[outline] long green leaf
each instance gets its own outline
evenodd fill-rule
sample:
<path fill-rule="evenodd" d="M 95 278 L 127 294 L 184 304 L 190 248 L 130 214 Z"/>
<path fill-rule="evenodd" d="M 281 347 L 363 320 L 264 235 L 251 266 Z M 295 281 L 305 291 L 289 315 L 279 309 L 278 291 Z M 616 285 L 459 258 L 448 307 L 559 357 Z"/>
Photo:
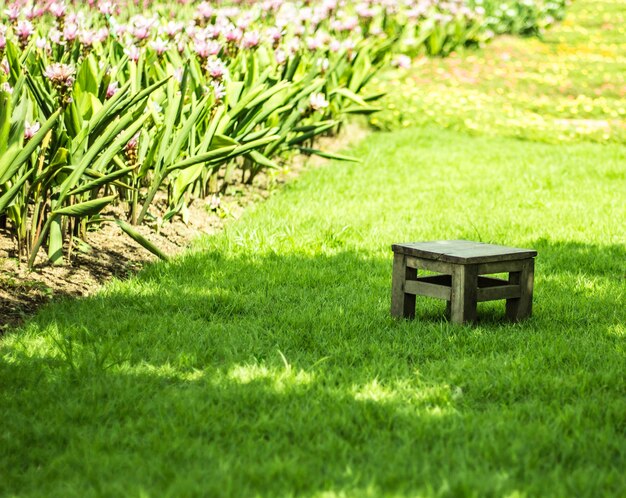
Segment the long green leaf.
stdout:
<path fill-rule="evenodd" d="M 41 127 L 40 129 L 26 144 L 13 160 L 12 163 L 0 178 L 0 184 L 5 183 L 30 156 L 44 139 L 46 135 L 55 124 L 62 110 L 58 109 Z"/>
<path fill-rule="evenodd" d="M 129 236 L 143 247 L 161 259 L 165 261 L 169 259 L 167 255 L 161 251 L 158 247 L 151 242 L 142 235 L 130 225 L 122 220 L 116 219 L 115 221 L 120 228 Z"/>
<path fill-rule="evenodd" d="M 237 149 L 237 146 L 233 145 L 219 148 L 206 153 L 197 155 L 176 163 L 167 168 L 168 173 L 178 169 L 181 169 L 195 164 L 207 162 L 218 159 L 229 157 L 231 153 Z"/>
<path fill-rule="evenodd" d="M 19 193 L 21 189 L 24 184 L 28 179 L 34 170 L 34 168 L 32 168 L 11 186 L 0 198 L 0 214 L 4 213 L 8 207 L 9 207 L 13 200 Z"/>
<path fill-rule="evenodd" d="M 81 218 L 92 216 L 98 213 L 114 200 L 115 200 L 117 196 L 113 195 L 83 202 L 52 211 L 52 215 L 60 215 Z"/>

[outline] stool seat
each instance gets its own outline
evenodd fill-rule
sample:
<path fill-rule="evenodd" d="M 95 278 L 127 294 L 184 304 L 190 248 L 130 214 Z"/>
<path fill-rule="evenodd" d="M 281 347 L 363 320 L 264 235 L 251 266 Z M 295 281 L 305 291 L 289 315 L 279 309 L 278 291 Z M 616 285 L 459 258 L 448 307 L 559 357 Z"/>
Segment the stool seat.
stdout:
<path fill-rule="evenodd" d="M 398 317 L 415 318 L 415 296 L 419 295 L 448 300 L 447 312 L 452 322 L 459 323 L 475 321 L 477 302 L 502 299 L 506 299 L 506 315 L 509 320 L 517 321 L 531 316 L 534 273 L 534 259 L 537 254 L 535 250 L 510 247 L 464 240 L 444 240 L 440 241 L 418 242 L 393 244 L 394 264 L 392 283 L 392 315 Z M 507 280 L 482 276 L 495 273 L 510 273 Z M 436 272 L 441 275 L 418 276 L 419 270 Z"/>

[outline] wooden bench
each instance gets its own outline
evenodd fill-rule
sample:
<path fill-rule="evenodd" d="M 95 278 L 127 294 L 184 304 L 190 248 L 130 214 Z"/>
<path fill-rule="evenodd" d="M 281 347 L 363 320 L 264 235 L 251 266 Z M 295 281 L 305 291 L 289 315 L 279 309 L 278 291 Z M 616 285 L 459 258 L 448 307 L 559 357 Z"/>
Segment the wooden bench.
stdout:
<path fill-rule="evenodd" d="M 513 322 L 531 317 L 534 274 L 534 261 L 537 251 L 462 240 L 439 241 L 393 244 L 392 249 L 394 253 L 391 315 L 397 317 L 414 318 L 416 295 L 425 296 L 448 300 L 447 313 L 452 322 L 460 324 L 477 320 L 477 302 L 506 299 L 506 317 Z M 508 280 L 483 276 L 496 273 L 508 273 Z M 420 270 L 439 273 L 436 275 L 418 276 Z"/>

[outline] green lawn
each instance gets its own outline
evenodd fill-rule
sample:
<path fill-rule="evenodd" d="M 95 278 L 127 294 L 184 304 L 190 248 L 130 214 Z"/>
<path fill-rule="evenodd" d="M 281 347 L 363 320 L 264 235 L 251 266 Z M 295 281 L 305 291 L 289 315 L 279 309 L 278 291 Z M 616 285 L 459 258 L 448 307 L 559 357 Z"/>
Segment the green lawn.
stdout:
<path fill-rule="evenodd" d="M 624 143 L 626 139 L 626 7 L 623 0 L 573 0 L 565 21 L 547 31 L 543 40 L 512 37 L 498 38 L 481 50 L 461 52 L 445 59 L 437 58 L 416 60 L 412 71 L 389 71 L 378 78 L 378 85 L 389 93 L 385 100 L 386 111 L 372 116 L 372 124 L 383 129 L 410 127 L 436 122 L 441 126 L 478 134 L 501 135 L 555 143 L 594 141 L 602 143 Z"/>
<path fill-rule="evenodd" d="M 363 164 L 332 164 L 308 173 L 228 227 L 224 234 L 199 241 L 195 249 L 171 263 L 153 265 L 131 281 L 111 283 L 94 297 L 54 304 L 0 343 L 0 449 L 0 496 L 27 496 L 624 496 L 626 492 L 626 382 L 625 377 L 626 301 L 626 181 L 624 148 L 616 145 L 582 144 L 561 146 L 466 135 L 430 128 L 374 135 L 349 152 L 363 158 Z M 538 249 L 534 318 L 518 326 L 503 323 L 503 302 L 479 306 L 481 322 L 475 327 L 453 326 L 443 320 L 444 302 L 418 298 L 417 321 L 394 321 L 389 315 L 392 242 L 461 237 Z"/>
<path fill-rule="evenodd" d="M 0 338 L 0 497 L 318 496 L 323 498 L 357 496 L 556 496 L 626 496 L 626 148 L 620 141 L 624 131 L 623 59 L 619 2 L 604 0 L 576 0 L 567 21 L 548 34 L 547 42 L 505 39 L 480 53 L 429 63 L 414 70 L 401 91 L 386 100 L 401 109 L 376 118 L 400 127 L 405 119 L 424 126 L 371 136 L 347 152 L 363 159 L 362 164 L 332 163 L 309 172 L 229 225 L 224 233 L 199 240 L 193 250 L 168 263 L 154 264 L 130 281 L 110 283 L 92 298 L 52 303 L 23 327 Z M 479 304 L 479 324 L 455 327 L 443 319 L 445 304 L 440 301 L 418 298 L 416 321 L 395 321 L 389 315 L 393 242 L 461 238 L 537 249 L 534 318 L 515 326 L 504 322 L 504 302 Z M 498 69 L 510 76 L 507 94 L 492 76 Z M 456 71 L 460 84 L 436 80 L 447 71 Z M 580 112 L 594 132 L 576 131 Z M 555 83 L 586 97 L 573 102 Z M 595 94 L 599 65 L 607 85 Z M 511 64 L 500 69 L 504 49 Z M 433 120 L 456 131 L 426 125 Z"/>

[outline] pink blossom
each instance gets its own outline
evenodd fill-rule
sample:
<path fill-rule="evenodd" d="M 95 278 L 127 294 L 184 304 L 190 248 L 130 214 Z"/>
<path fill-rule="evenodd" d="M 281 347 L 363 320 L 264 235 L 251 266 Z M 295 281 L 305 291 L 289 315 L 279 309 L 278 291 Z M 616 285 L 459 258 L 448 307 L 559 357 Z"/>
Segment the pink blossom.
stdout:
<path fill-rule="evenodd" d="M 277 27 L 271 27 L 267 29 L 266 33 L 267 37 L 271 40 L 273 44 L 275 44 L 279 43 L 283 35 L 283 31 Z"/>
<path fill-rule="evenodd" d="M 18 4 L 13 4 L 8 7 L 5 11 L 5 13 L 11 22 L 16 22 L 20 15 L 20 9 Z"/>
<path fill-rule="evenodd" d="M 4 34 L 0 33 L 0 50 L 3 50 L 6 46 L 6 38 Z"/>
<path fill-rule="evenodd" d="M 103 43 L 106 41 L 109 35 L 109 30 L 105 27 L 103 27 L 97 30 L 95 37 L 96 41 Z"/>
<path fill-rule="evenodd" d="M 39 130 L 41 126 L 39 122 L 33 122 L 32 124 L 27 121 L 25 122 L 24 139 L 28 140 L 32 138 Z"/>
<path fill-rule="evenodd" d="M 19 20 L 15 28 L 15 33 L 21 40 L 25 40 L 29 38 L 34 32 L 34 28 L 31 22 L 26 20 Z"/>
<path fill-rule="evenodd" d="M 10 94 L 12 94 L 13 90 L 13 89 L 8 82 L 7 82 L 0 84 L 0 91 Z"/>
<path fill-rule="evenodd" d="M 119 89 L 119 83 L 116 81 L 110 83 L 107 87 L 106 95 L 106 99 L 109 99 L 115 95 Z"/>
<path fill-rule="evenodd" d="M 205 2 L 200 3 L 197 8 L 196 10 L 198 17 L 204 18 L 207 19 L 211 18 L 214 14 L 215 12 L 214 8 L 211 6 L 209 2 L 203 1 Z"/>
<path fill-rule="evenodd" d="M 314 93 L 310 95 L 309 101 L 309 105 L 311 109 L 315 111 L 323 109 L 328 107 L 329 103 L 326 99 L 324 93 Z"/>
<path fill-rule="evenodd" d="M 260 34 L 256 31 L 245 32 L 242 42 L 243 47 L 248 49 L 255 48 L 260 44 Z"/>
<path fill-rule="evenodd" d="M 46 67 L 43 75 L 54 83 L 61 86 L 72 87 L 74 80 L 74 76 L 76 72 L 75 68 L 71 65 L 59 63 L 55 63 Z"/>
<path fill-rule="evenodd" d="M 224 78 L 228 74 L 228 70 L 225 63 L 219 58 L 210 59 L 207 63 L 207 70 L 211 77 L 215 79 L 220 80 Z"/>
<path fill-rule="evenodd" d="M 329 48 L 332 52 L 336 53 L 340 51 L 342 46 L 341 47 L 341 42 L 338 40 L 333 38 L 330 42 L 329 44 Z"/>
<path fill-rule="evenodd" d="M 161 38 L 157 38 L 157 39 L 150 42 L 150 47 L 157 52 L 158 55 L 161 55 L 169 49 L 169 43 Z"/>
<path fill-rule="evenodd" d="M 286 61 L 287 57 L 284 51 L 283 50 L 277 49 L 274 53 L 275 59 L 278 65 L 283 65 Z"/>
<path fill-rule="evenodd" d="M 238 43 L 241 39 L 243 35 L 242 31 L 239 29 L 232 26 L 230 26 L 226 31 L 224 34 L 226 41 L 230 43 Z"/>
<path fill-rule="evenodd" d="M 60 2 L 54 2 L 49 5 L 48 10 L 54 17 L 60 18 L 65 16 L 66 10 L 66 6 L 64 3 Z"/>
<path fill-rule="evenodd" d="M 210 82 L 214 95 L 216 101 L 221 101 L 226 94 L 226 90 L 224 84 L 221 82 L 214 80 Z"/>
<path fill-rule="evenodd" d="M 50 41 L 57 45 L 61 43 L 61 40 L 62 34 L 58 29 L 54 28 L 52 28 L 49 32 L 49 37 Z"/>
<path fill-rule="evenodd" d="M 114 13 L 115 7 L 113 3 L 109 1 L 105 1 L 100 3 L 99 4 L 98 8 L 100 12 L 100 13 L 106 16 L 110 16 Z"/>
<path fill-rule="evenodd" d="M 35 45 L 38 49 L 43 50 L 49 48 L 49 46 L 45 37 L 38 37 L 36 40 Z"/>
<path fill-rule="evenodd" d="M 170 21 L 161 29 L 162 33 L 166 34 L 168 37 L 172 38 L 174 37 L 183 30 L 184 25 L 182 23 Z"/>
<path fill-rule="evenodd" d="M 136 62 L 138 61 L 141 54 L 141 53 L 140 49 L 136 46 L 134 45 L 130 45 L 130 46 L 124 49 L 125 56 L 126 54 L 130 60 Z"/>
<path fill-rule="evenodd" d="M 67 41 L 72 42 L 78 37 L 79 31 L 78 25 L 73 23 L 66 23 L 65 28 L 64 27 L 62 37 Z"/>
<path fill-rule="evenodd" d="M 391 62 L 392 66 L 397 67 L 403 69 L 409 69 L 411 66 L 411 59 L 409 56 L 403 55 L 397 55 Z"/>
<path fill-rule="evenodd" d="M 79 36 L 79 40 L 81 44 L 88 47 L 93 45 L 93 44 L 96 40 L 96 34 L 94 31 L 88 30 L 84 30 L 80 32 Z"/>
<path fill-rule="evenodd" d="M 150 35 L 150 27 L 146 25 L 141 25 L 133 28 L 132 33 L 133 36 L 139 41 L 141 41 L 147 39 Z"/>

